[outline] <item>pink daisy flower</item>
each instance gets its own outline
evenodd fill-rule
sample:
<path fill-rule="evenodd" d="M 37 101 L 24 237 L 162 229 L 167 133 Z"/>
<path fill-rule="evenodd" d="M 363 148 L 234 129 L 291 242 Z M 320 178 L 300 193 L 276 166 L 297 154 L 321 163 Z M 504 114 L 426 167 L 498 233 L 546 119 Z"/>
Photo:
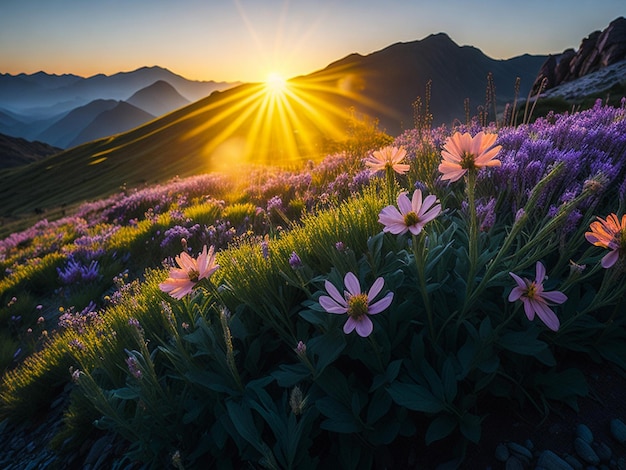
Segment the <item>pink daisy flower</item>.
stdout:
<path fill-rule="evenodd" d="M 410 201 L 406 192 L 399 193 L 397 200 L 398 208 L 390 205 L 382 209 L 379 215 L 379 222 L 384 225 L 383 231 L 395 234 L 403 234 L 409 231 L 414 235 L 418 235 L 426 224 L 438 216 L 441 212 L 441 206 L 434 195 L 429 195 L 423 201 L 421 189 L 416 189 Z"/>
<path fill-rule="evenodd" d="M 337 288 L 328 280 L 325 283 L 326 292 L 330 295 L 324 295 L 319 298 L 319 303 L 328 313 L 339 314 L 348 314 L 348 319 L 343 328 L 344 334 L 349 334 L 354 330 L 362 337 L 367 337 L 373 332 L 373 324 L 369 316 L 377 314 L 388 308 L 393 299 L 393 292 L 389 292 L 381 299 L 373 303 L 372 302 L 381 291 L 385 280 L 381 277 L 377 278 L 367 293 L 363 293 L 359 282 L 355 274 L 348 272 L 344 278 L 344 282 L 346 290 L 342 296 Z"/>
<path fill-rule="evenodd" d="M 367 157 L 364 163 L 374 171 L 385 170 L 388 168 L 392 168 L 396 173 L 403 174 L 409 171 L 410 165 L 400 163 L 406 155 L 406 150 L 400 146 L 400 148 L 388 146 L 376 151 L 374 151 L 372 156 Z"/>
<path fill-rule="evenodd" d="M 508 299 L 511 303 L 518 300 L 522 301 L 527 318 L 532 321 L 536 314 L 548 328 L 554 331 L 558 330 L 560 323 L 558 318 L 549 305 L 554 304 L 561 304 L 567 300 L 567 296 L 559 291 L 555 291 L 545 292 L 543 286 L 543 282 L 546 277 L 546 271 L 544 266 L 539 260 L 536 264 L 536 274 L 535 281 L 531 281 L 525 278 L 522 278 L 511 272 L 509 273 L 518 285 L 512 289 Z"/>
<path fill-rule="evenodd" d="M 487 134 L 482 131 L 473 137 L 468 133 L 463 133 L 457 132 L 446 140 L 442 152 L 443 159 L 438 168 L 443 175 L 441 180 L 450 180 L 451 183 L 458 180 L 470 169 L 480 169 L 486 167 L 501 166 L 501 161 L 494 159 L 501 149 L 501 145 L 493 146 L 497 138 L 497 134 Z"/>
<path fill-rule="evenodd" d="M 173 297 L 180 300 L 186 295 L 191 293 L 197 282 L 202 279 L 207 279 L 220 267 L 215 262 L 215 256 L 214 247 L 212 246 L 207 250 L 206 244 L 196 260 L 184 251 L 179 255 L 174 258 L 179 268 L 174 267 L 170 269 L 169 276 L 165 281 L 159 284 L 161 291 L 168 293 Z"/>

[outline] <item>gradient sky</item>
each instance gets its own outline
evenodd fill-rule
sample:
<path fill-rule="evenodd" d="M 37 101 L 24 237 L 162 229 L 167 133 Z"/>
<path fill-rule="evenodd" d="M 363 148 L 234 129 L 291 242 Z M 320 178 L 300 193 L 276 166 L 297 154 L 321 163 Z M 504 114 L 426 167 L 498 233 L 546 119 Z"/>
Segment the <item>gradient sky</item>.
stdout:
<path fill-rule="evenodd" d="M 626 15 L 626 0 L 386 0 L 4 0 L 0 0 L 0 73 L 33 73 L 41 70 L 56 74 L 71 73 L 83 76 L 133 70 L 142 66 L 159 65 L 190 79 L 225 81 L 263 81 L 269 72 L 278 72 L 287 77 L 311 73 L 353 52 L 365 55 L 397 42 L 420 40 L 433 33 L 446 32 L 458 45 L 473 45 L 492 58 L 507 59 L 524 53 L 539 54 L 558 53 L 567 48 L 578 48 L 581 40 L 593 31 L 603 29 L 615 18 Z"/>

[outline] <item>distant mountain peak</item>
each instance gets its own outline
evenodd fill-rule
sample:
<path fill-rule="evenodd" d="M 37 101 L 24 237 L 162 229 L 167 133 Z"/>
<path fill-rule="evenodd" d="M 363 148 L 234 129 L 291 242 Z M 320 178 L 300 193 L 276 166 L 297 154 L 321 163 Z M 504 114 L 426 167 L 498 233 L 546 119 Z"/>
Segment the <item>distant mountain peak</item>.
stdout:
<path fill-rule="evenodd" d="M 164 80 L 158 80 L 148 86 L 143 88 L 136 92 L 129 98 L 125 101 L 155 116 L 163 115 L 188 104 L 190 101 L 185 98 L 168 82 Z"/>

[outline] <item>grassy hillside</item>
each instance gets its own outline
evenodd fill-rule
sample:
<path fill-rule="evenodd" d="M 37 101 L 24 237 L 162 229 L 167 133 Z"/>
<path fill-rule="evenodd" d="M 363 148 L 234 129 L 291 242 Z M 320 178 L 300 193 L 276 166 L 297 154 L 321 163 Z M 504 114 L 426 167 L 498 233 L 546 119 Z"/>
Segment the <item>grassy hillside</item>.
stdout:
<path fill-rule="evenodd" d="M 347 106 L 350 102 L 341 96 L 346 94 L 337 89 L 310 86 L 303 82 L 294 81 L 288 90 L 279 92 L 267 90 L 263 84 L 245 85 L 223 92 L 217 92 L 206 98 L 128 132 L 84 144 L 28 166 L 0 172 L 0 198 L 3 202 L 0 212 L 4 225 L 2 233 L 8 233 L 21 225 L 11 223 L 18 219 L 46 216 L 55 218 L 84 201 L 105 197 L 126 187 L 130 188 L 165 181 L 176 176 L 183 177 L 218 170 L 236 173 L 245 164 L 260 163 L 287 166 L 301 165 L 308 159 L 317 160 L 348 138 L 350 131 L 349 122 L 357 123 Z"/>
<path fill-rule="evenodd" d="M 213 172 L 151 186 L 81 206 L 74 216 L 39 224 L 2 240 L 0 264 L 0 465 L 11 469 L 51 459 L 60 466 L 93 464 L 90 448 L 104 449 L 97 456 L 106 467 L 156 468 L 168 461 L 173 468 L 268 466 L 274 468 L 318 468 L 339 463 L 342 468 L 405 468 L 451 461 L 456 466 L 491 463 L 494 440 L 510 441 L 513 426 L 491 428 L 491 417 L 523 416 L 537 426 L 566 407 L 573 408 L 596 393 L 595 371 L 626 371 L 625 263 L 626 195 L 626 109 L 597 105 L 587 111 L 541 119 L 521 127 L 482 127 L 477 120 L 454 128 L 410 129 L 398 136 L 390 149 L 384 135 L 368 150 L 332 154 L 300 170 L 248 165 L 246 173 Z M 46 438 L 56 453 L 31 455 L 19 442 L 16 427 L 31 435 L 51 428 Z M 538 453 L 507 445 L 511 453 L 525 453 L 529 464 L 543 458 Z M 537 449 L 551 444 L 548 436 L 532 435 Z M 177 297 L 167 286 L 185 285 L 189 292 Z M 386 154 L 398 161 L 380 161 L 381 170 L 370 167 Z M 204 246 L 215 249 L 215 258 L 199 254 Z M 615 459 L 624 457 L 623 447 L 613 445 Z M 463 157 L 474 163 L 461 176 Z M 49 420 L 46 413 L 52 408 L 64 410 Z M 623 402 L 623 387 L 612 391 Z"/>

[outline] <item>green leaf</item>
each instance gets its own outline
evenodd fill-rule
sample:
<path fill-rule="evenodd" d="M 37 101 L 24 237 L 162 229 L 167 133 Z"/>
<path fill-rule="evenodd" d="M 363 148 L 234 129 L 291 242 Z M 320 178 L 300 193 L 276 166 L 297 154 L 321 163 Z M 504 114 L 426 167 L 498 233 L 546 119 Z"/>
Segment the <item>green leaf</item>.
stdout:
<path fill-rule="evenodd" d="M 468 336 L 464 344 L 462 345 L 457 354 L 457 358 L 461 366 L 462 371 L 459 378 L 463 379 L 471 372 L 470 367 L 472 366 L 476 351 L 475 341 L 470 337 Z"/>
<path fill-rule="evenodd" d="M 444 408 L 443 402 L 434 395 L 426 388 L 420 385 L 406 383 L 394 382 L 389 386 L 387 390 L 393 399 L 398 405 L 403 406 L 411 410 L 429 413 L 436 413 L 440 411 Z"/>
<path fill-rule="evenodd" d="M 307 350 L 315 356 L 317 356 L 316 368 L 316 372 L 318 375 L 323 372 L 326 367 L 337 359 L 345 348 L 346 344 L 345 336 L 341 330 L 331 330 L 310 340 L 307 344 Z"/>
<path fill-rule="evenodd" d="M 374 261 L 375 265 L 377 265 L 380 258 L 380 253 L 382 249 L 383 242 L 384 232 L 380 231 L 379 233 L 373 236 L 368 239 L 367 244 L 368 250 L 372 257 Z"/>
<path fill-rule="evenodd" d="M 436 417 L 430 424 L 426 432 L 425 439 L 426 446 L 434 442 L 445 438 L 453 432 L 457 425 L 457 419 L 453 415 L 445 414 Z"/>
<path fill-rule="evenodd" d="M 480 325 L 479 330 L 479 334 L 481 339 L 483 339 L 487 338 L 491 335 L 493 330 L 490 317 L 485 317 L 487 318 L 484 318 Z"/>
<path fill-rule="evenodd" d="M 393 382 L 397 377 L 400 370 L 400 368 L 402 364 L 402 359 L 397 359 L 399 360 L 392 361 L 388 366 L 385 375 L 386 378 L 389 383 Z"/>
<path fill-rule="evenodd" d="M 190 382 L 203 386 L 210 390 L 221 393 L 226 393 L 232 395 L 239 393 L 229 385 L 230 380 L 228 380 L 222 376 L 216 373 L 208 371 L 199 371 L 191 371 L 186 373 L 185 376 Z"/>
<path fill-rule="evenodd" d="M 430 387 L 432 391 L 435 396 L 443 398 L 444 394 L 443 385 L 441 379 L 433 367 L 424 359 L 420 363 L 420 368 Z"/>
<path fill-rule="evenodd" d="M 450 357 L 445 360 L 443 367 L 442 375 L 444 388 L 444 394 L 446 402 L 450 404 L 453 403 L 457 393 L 457 381 L 454 366 Z"/>
<path fill-rule="evenodd" d="M 465 413 L 461 418 L 460 423 L 460 430 L 464 437 L 465 437 L 470 441 L 476 444 L 480 441 L 481 431 L 481 425 L 482 419 L 475 415 L 469 413 Z"/>
<path fill-rule="evenodd" d="M 279 370 L 274 371 L 271 375 L 281 387 L 290 388 L 299 383 L 310 376 L 311 372 L 305 364 L 301 363 L 297 363 L 295 364 L 283 364 L 279 366 Z"/>
<path fill-rule="evenodd" d="M 124 400 L 135 400 L 139 398 L 139 393 L 135 390 L 131 389 L 127 387 L 116 389 L 111 391 L 112 397 Z"/>
<path fill-rule="evenodd" d="M 535 356 L 547 347 L 547 344 L 537 338 L 538 330 L 534 328 L 530 328 L 523 331 L 515 331 L 504 334 L 499 339 L 498 344 L 505 349 L 518 354 L 529 356 Z"/>
<path fill-rule="evenodd" d="M 383 389 L 379 389 L 372 395 L 367 412 L 367 425 L 373 425 L 377 421 L 388 413 L 393 403 L 391 396 Z"/>
<path fill-rule="evenodd" d="M 307 321 L 313 325 L 323 326 L 325 327 L 327 323 L 329 313 L 321 311 L 317 311 L 310 309 L 306 309 L 308 310 L 303 310 L 298 313 L 300 317 Z"/>
<path fill-rule="evenodd" d="M 358 420 L 348 408 L 331 397 L 324 397 L 317 400 L 315 404 L 317 408 L 327 419 L 323 421 L 320 425 L 321 428 L 329 431 L 341 433 L 352 433 L 361 431 L 362 427 Z"/>
<path fill-rule="evenodd" d="M 491 374 L 495 372 L 499 368 L 500 364 L 500 360 L 498 356 L 494 354 L 495 355 L 489 356 L 478 365 L 478 369 L 482 372 L 487 374 Z"/>
<path fill-rule="evenodd" d="M 265 454 L 266 448 L 254 423 L 251 411 L 247 406 L 241 405 L 231 400 L 227 400 L 226 405 L 228 412 L 228 416 L 238 433 L 243 438 L 262 454 Z"/>

